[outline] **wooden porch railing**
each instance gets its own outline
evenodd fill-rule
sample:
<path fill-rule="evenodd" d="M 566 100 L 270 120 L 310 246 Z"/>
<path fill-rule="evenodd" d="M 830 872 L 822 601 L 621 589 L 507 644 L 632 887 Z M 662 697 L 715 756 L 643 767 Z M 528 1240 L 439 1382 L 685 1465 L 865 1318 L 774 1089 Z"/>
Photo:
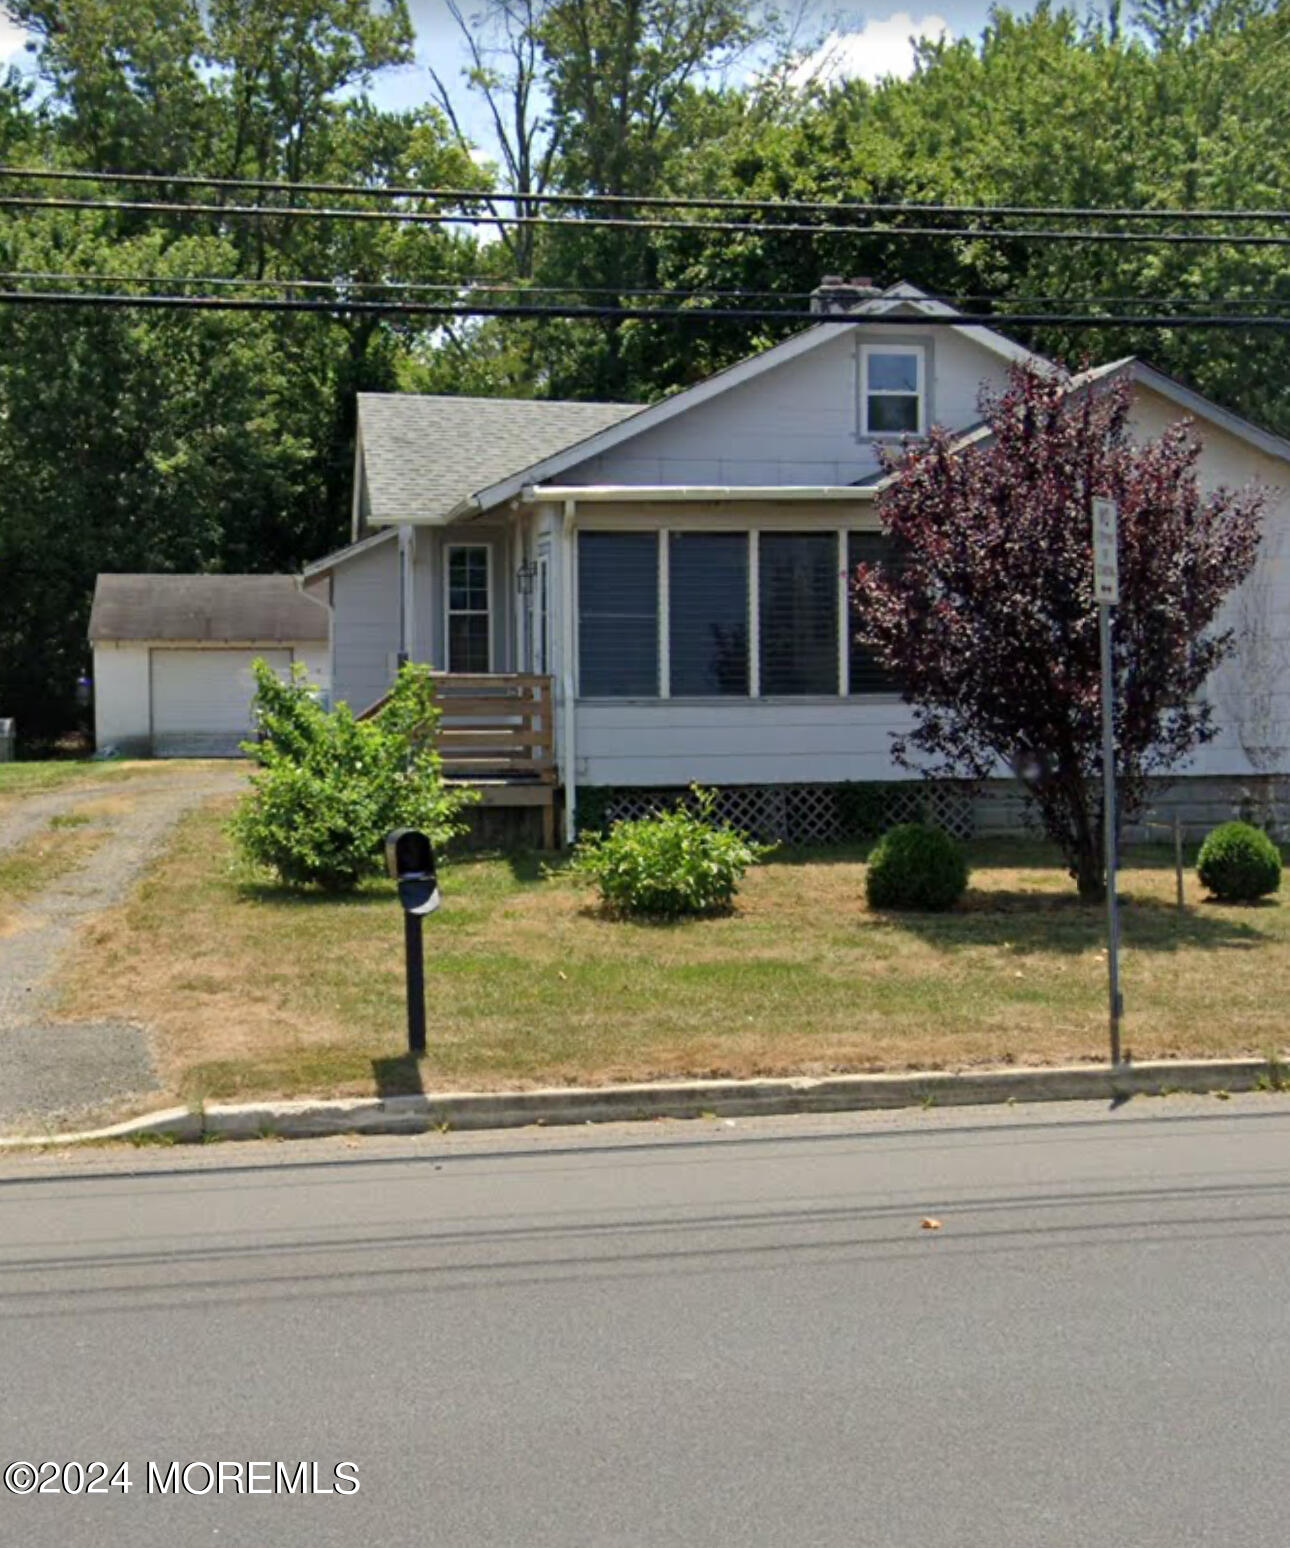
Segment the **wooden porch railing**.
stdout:
<path fill-rule="evenodd" d="M 437 739 L 446 778 L 468 780 L 483 779 L 554 785 L 556 781 L 550 677 L 520 674 L 440 674 L 432 676 L 441 716 Z"/>
<path fill-rule="evenodd" d="M 431 673 L 435 696 L 441 715 L 436 739 L 446 782 L 469 784 L 480 791 L 480 805 L 503 807 L 536 806 L 542 808 L 543 841 L 545 849 L 555 848 L 555 789 L 557 781 L 552 704 L 552 678 L 544 675 Z M 379 712 L 388 695 L 361 713 L 362 720 Z"/>

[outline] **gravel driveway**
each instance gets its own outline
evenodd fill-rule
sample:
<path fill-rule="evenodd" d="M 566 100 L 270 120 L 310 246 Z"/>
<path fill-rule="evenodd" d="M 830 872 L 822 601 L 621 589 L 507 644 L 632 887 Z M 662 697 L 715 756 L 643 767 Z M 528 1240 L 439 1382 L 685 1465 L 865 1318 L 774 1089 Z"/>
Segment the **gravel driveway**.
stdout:
<path fill-rule="evenodd" d="M 47 830 L 52 819 L 101 802 L 108 815 L 94 818 L 109 828 L 105 840 L 81 867 L 63 875 L 24 903 L 16 929 L 0 936 L 0 1130 L 36 1131 L 156 1088 L 155 1075 L 143 1029 L 118 1022 L 63 1022 L 52 1017 L 53 983 L 62 959 L 79 931 L 94 914 L 121 901 L 184 813 L 207 799 L 236 792 L 247 779 L 244 765 L 221 770 L 182 771 L 83 785 L 25 799 L 0 811 L 0 853 Z"/>

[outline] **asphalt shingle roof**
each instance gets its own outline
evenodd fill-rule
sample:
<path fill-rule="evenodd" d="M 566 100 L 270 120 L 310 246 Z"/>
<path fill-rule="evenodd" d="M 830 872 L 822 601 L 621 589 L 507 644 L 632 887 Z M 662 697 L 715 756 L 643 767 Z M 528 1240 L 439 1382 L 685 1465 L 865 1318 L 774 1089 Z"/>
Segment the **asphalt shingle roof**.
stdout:
<path fill-rule="evenodd" d="M 293 575 L 220 575 L 100 574 L 97 579 L 89 626 L 90 642 L 142 640 L 272 642 L 328 640 L 328 614 L 324 607 L 301 592 Z"/>
<path fill-rule="evenodd" d="M 639 412 L 640 405 L 365 393 L 358 398 L 369 520 L 379 524 L 406 521 L 440 521 L 467 497 Z"/>

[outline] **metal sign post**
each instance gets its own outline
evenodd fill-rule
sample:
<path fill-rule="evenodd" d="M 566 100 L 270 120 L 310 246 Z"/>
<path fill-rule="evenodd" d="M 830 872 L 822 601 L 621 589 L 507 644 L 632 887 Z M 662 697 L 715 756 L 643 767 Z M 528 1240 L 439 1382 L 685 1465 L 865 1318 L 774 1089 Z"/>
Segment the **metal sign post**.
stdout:
<path fill-rule="evenodd" d="M 1108 948 L 1109 1027 L 1111 1064 L 1117 1067 L 1121 1062 L 1121 1021 L 1123 1014 L 1123 1001 L 1119 985 L 1119 923 L 1116 877 L 1117 863 L 1114 746 L 1114 691 L 1111 640 L 1111 608 L 1120 602 L 1118 575 L 1118 509 L 1113 499 L 1093 498 L 1093 524 L 1094 591 L 1098 603 L 1101 668 L 1103 789 Z"/>

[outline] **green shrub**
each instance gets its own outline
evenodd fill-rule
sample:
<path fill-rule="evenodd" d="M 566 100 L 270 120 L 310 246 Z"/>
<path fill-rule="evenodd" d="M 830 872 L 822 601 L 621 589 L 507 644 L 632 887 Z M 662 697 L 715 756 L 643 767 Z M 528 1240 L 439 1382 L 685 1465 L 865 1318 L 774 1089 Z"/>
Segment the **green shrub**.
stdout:
<path fill-rule="evenodd" d="M 967 887 L 969 869 L 961 847 L 944 830 L 918 822 L 894 826 L 882 837 L 870 855 L 866 873 L 866 895 L 870 906 L 876 909 L 905 909 L 936 912 L 952 909 Z"/>
<path fill-rule="evenodd" d="M 1207 835 L 1199 852 L 1197 870 L 1200 881 L 1213 896 L 1224 901 L 1251 901 L 1277 891 L 1280 887 L 1282 863 L 1279 850 L 1266 833 L 1244 822 L 1234 821 L 1220 825 Z"/>
<path fill-rule="evenodd" d="M 578 841 L 568 871 L 596 886 L 603 903 L 614 913 L 625 916 L 641 915 L 665 918 L 720 913 L 729 909 L 745 871 L 775 846 L 762 845 L 729 826 L 716 824 L 714 793 L 694 788 L 695 810 L 682 803 L 658 816 L 614 822 L 607 835 L 589 834 Z"/>
<path fill-rule="evenodd" d="M 255 708 L 262 739 L 242 745 L 259 766 L 249 790 L 231 821 L 231 833 L 246 858 L 269 869 L 288 887 L 316 886 L 330 892 L 352 892 L 363 877 L 381 871 L 384 835 L 393 828 L 407 826 L 424 829 L 438 845 L 463 828 L 457 815 L 473 794 L 445 788 L 439 759 L 432 737 L 439 718 L 427 667 L 405 665 L 384 708 L 370 720 L 358 721 L 344 703 L 329 713 L 321 707 L 298 666 L 287 683 L 262 661 L 255 662 Z"/>

